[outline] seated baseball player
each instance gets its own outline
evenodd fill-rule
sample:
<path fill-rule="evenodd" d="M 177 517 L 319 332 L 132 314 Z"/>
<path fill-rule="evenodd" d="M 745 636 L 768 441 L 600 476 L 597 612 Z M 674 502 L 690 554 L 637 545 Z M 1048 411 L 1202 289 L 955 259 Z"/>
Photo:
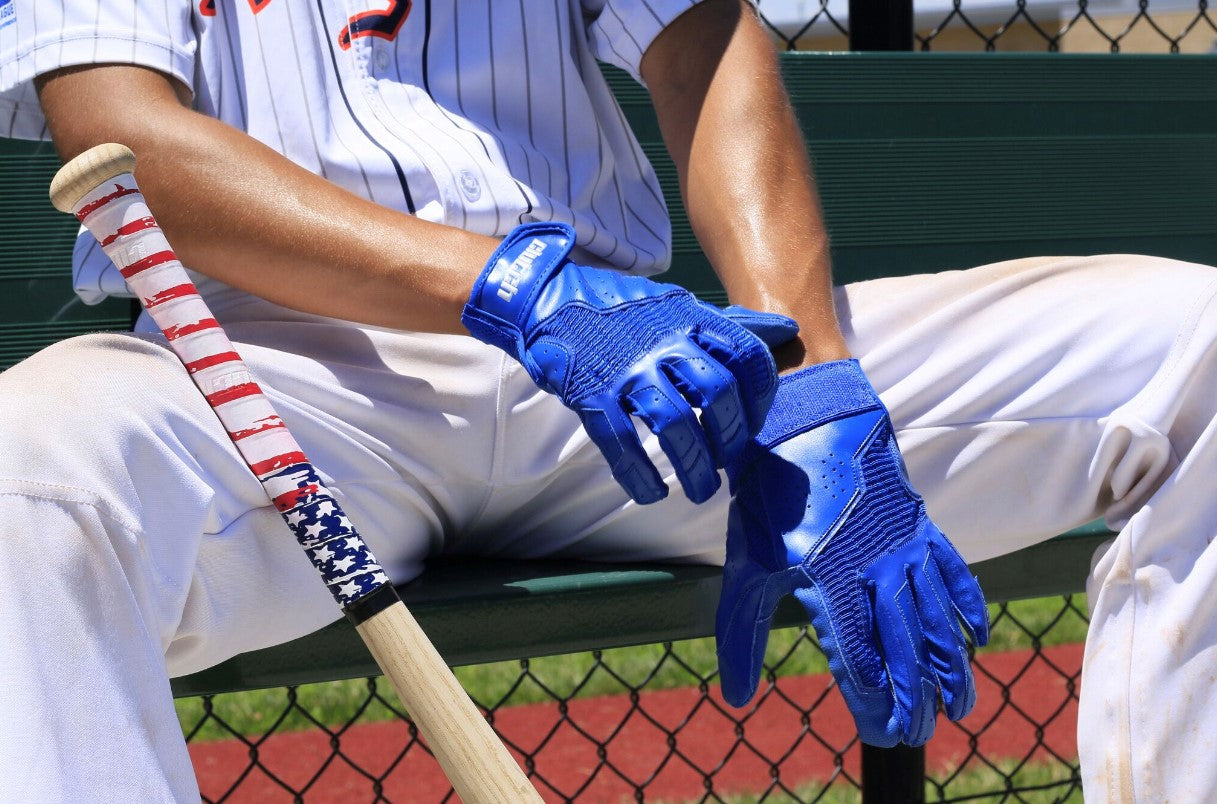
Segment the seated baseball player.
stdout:
<path fill-rule="evenodd" d="M 1217 384 L 1217 270 L 1142 256 L 1034 259 L 834 288 L 814 181 L 766 32 L 742 0 L 594 0 L 449 3 L 159 0 L 50 3 L 16 0 L 0 28 L 0 136 L 51 139 L 65 160 L 103 141 L 130 145 L 150 208 L 258 381 L 393 578 L 405 582 L 436 554 L 716 563 L 725 566 L 717 632 L 723 694 L 737 706 L 754 696 L 773 608 L 787 594 L 803 603 L 863 739 L 878 746 L 930 740 L 939 704 L 950 719 L 965 716 L 976 697 L 966 647 L 987 640 L 985 601 L 965 563 L 1015 550 L 1101 516 L 1120 534 L 1097 558 L 1089 587 L 1093 616 L 1083 676 L 1079 742 L 1088 799 L 1203 800 L 1217 785 L 1205 738 L 1216 715 L 1213 611 Z M 161 335 L 143 318 L 134 334 L 91 335 L 55 344 L 0 376 L 0 492 L 7 563 L 1 582 L 0 787 L 33 801 L 185 801 L 199 798 L 167 679 L 318 629 L 340 613 Z M 693 227 L 733 306 L 721 310 L 656 277 L 670 262 L 670 227 L 655 177 L 602 79 L 598 61 L 625 68 L 649 88 Z"/>

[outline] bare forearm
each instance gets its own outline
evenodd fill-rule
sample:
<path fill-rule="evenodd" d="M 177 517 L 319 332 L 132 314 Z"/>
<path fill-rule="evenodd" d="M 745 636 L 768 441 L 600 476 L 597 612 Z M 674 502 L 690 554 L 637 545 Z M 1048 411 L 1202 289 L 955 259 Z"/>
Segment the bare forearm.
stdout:
<path fill-rule="evenodd" d="M 682 194 L 693 228 L 734 303 L 793 316 L 802 327 L 801 339 L 777 355 L 783 369 L 849 356 L 833 310 L 828 242 L 802 137 L 782 85 L 774 47 L 750 10 L 737 0 L 709 0 L 678 19 L 649 49 L 643 67 L 655 103 L 664 137 L 680 173 Z"/>
<path fill-rule="evenodd" d="M 85 71 L 57 74 L 42 83 L 41 98 L 56 145 L 65 160 L 96 143 L 110 140 L 124 142 L 136 152 L 141 188 L 185 265 L 221 281 L 290 308 L 387 327 L 425 331 L 463 332 L 459 313 L 477 274 L 498 241 L 418 219 L 363 199 L 302 168 L 242 132 L 178 104 L 172 81 L 158 74 L 132 67 L 95 67 Z M 84 110 L 99 109 L 95 95 L 104 88 L 108 102 L 126 110 L 121 116 Z"/>

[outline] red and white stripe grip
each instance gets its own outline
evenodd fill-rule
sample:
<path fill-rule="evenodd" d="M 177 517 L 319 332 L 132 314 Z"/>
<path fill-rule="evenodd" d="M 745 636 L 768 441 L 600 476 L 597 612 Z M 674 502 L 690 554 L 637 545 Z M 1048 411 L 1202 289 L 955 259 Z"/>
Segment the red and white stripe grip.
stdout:
<path fill-rule="evenodd" d="M 72 212 L 94 235 L 164 335 L 207 400 L 240 453 L 313 562 L 336 600 L 346 609 L 390 582 L 265 396 L 190 279 L 149 210 L 130 173 L 115 176 L 81 197 Z"/>

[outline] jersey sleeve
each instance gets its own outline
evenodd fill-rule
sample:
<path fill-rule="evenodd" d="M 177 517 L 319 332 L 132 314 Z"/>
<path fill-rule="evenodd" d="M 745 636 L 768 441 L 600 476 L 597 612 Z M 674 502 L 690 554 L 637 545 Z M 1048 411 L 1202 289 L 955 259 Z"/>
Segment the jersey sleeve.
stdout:
<path fill-rule="evenodd" d="M 592 51 L 598 59 L 624 69 L 641 82 L 640 69 L 641 60 L 648 47 L 663 29 L 684 12 L 698 4 L 701 0 L 583 0 L 585 17 L 588 21 L 588 36 Z"/>
<path fill-rule="evenodd" d="M 170 75 L 192 88 L 197 41 L 192 24 L 192 0 L 0 0 L 0 138 L 45 139 L 49 137 L 33 86 L 35 76 L 64 67 L 104 63 L 131 64 L 152 68 Z"/>

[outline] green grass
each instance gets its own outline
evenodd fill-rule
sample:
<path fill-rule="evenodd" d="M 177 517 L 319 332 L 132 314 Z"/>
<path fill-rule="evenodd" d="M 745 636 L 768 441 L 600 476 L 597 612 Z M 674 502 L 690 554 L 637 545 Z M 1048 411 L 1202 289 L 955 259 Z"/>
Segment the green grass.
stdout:
<path fill-rule="evenodd" d="M 932 774 L 925 787 L 926 802 L 960 801 L 979 802 L 1026 802 L 1030 804 L 1082 804 L 1082 794 L 1071 782 L 1071 768 L 1059 763 L 1029 763 L 1020 768 L 1015 761 L 995 762 L 996 768 L 970 769 L 948 777 L 941 774 Z M 727 804 L 776 804 L 794 799 L 821 804 L 860 804 L 862 792 L 847 782 L 839 782 L 828 786 L 814 783 L 795 786 L 792 797 L 787 791 L 778 790 L 768 793 L 729 794 L 720 797 Z M 681 804 L 690 804 L 703 799 L 693 799 Z M 657 804 L 675 804 L 675 802 L 657 802 Z"/>
<path fill-rule="evenodd" d="M 648 691 L 712 683 L 716 665 L 713 638 L 679 641 L 670 647 L 651 645 L 530 659 L 523 663 L 514 661 L 457 668 L 456 673 L 464 688 L 483 705 L 517 705 L 577 697 L 617 694 L 645 686 Z M 274 725 L 277 732 L 310 728 L 319 723 L 335 729 L 351 721 L 368 722 L 391 719 L 401 706 L 389 685 L 381 680 L 372 685 L 379 697 L 371 696 L 367 679 L 303 685 L 292 691 L 282 688 L 214 696 L 211 704 L 214 716 L 205 718 L 204 701 L 199 698 L 180 699 L 176 704 L 183 729 L 197 741 L 228 738 L 235 733 L 252 736 L 266 733 Z M 1085 610 L 1084 596 L 1076 594 L 1062 616 L 1062 598 L 1028 600 L 990 607 L 993 630 L 990 646 L 981 653 L 1079 642 L 1085 638 L 1085 624 L 1078 612 Z M 811 639 L 799 629 L 783 629 L 772 633 L 765 661 L 777 677 L 827 672 L 827 665 Z"/>
<path fill-rule="evenodd" d="M 1033 804 L 1056 802 L 1063 804 L 1080 804 L 1083 800 L 1081 791 L 1072 780 L 1073 769 L 1061 763 L 1028 763 L 1020 768 L 1015 760 L 1002 760 L 994 763 L 998 769 L 972 768 L 946 779 L 942 774 L 932 774 L 926 785 L 926 801 L 933 802 L 964 799 L 989 802 L 1029 802 Z M 1019 793 L 1001 792 L 1011 789 L 1019 789 Z"/>
<path fill-rule="evenodd" d="M 992 629 L 990 644 L 985 648 L 979 649 L 981 653 L 1084 642 L 1086 635 L 1086 596 L 1082 594 L 1069 595 L 1067 607 L 1062 597 L 1043 598 L 1014 601 L 1002 605 L 994 604 L 989 606 Z"/>

